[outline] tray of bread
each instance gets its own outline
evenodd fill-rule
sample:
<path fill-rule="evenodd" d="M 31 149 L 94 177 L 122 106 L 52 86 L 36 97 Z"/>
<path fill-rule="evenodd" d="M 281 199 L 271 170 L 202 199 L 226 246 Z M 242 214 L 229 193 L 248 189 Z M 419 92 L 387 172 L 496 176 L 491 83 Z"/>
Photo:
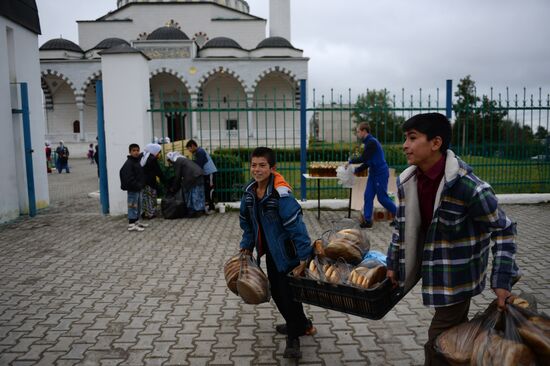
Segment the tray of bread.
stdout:
<path fill-rule="evenodd" d="M 381 319 L 403 296 L 401 289 L 393 289 L 391 283 L 386 277 L 385 261 L 369 257 L 370 244 L 363 231 L 358 229 L 330 230 L 313 243 L 314 254 L 302 276 L 296 277 L 289 273 L 289 280 L 295 301 L 301 302 L 371 319 Z"/>

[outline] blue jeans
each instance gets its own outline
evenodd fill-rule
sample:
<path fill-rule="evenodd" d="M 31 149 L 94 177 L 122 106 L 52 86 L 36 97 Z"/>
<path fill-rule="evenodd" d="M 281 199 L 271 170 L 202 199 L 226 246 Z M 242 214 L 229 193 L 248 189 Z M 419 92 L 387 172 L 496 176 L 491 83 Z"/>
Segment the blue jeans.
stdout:
<path fill-rule="evenodd" d="M 396 206 L 387 193 L 389 174 L 390 173 L 374 176 L 369 174 L 364 195 L 364 217 L 367 222 L 372 222 L 373 204 L 374 197 L 376 196 L 381 205 L 394 215 L 396 214 Z"/>
<path fill-rule="evenodd" d="M 142 196 L 141 191 L 135 192 L 129 191 L 127 192 L 128 212 L 128 219 L 130 224 L 138 221 L 141 214 L 142 202 Z"/>

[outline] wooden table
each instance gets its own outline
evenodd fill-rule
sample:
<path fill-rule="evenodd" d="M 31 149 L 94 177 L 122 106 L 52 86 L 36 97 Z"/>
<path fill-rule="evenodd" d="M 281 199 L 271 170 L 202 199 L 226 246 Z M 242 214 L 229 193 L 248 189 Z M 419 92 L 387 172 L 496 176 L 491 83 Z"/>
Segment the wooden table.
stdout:
<path fill-rule="evenodd" d="M 320 184 L 321 180 L 337 180 L 340 178 L 336 177 L 328 177 L 316 176 L 312 176 L 306 173 L 302 176 L 307 180 L 317 180 L 317 197 L 318 205 L 317 209 L 318 213 L 317 214 L 317 218 L 320 219 Z M 352 189 L 350 186 L 349 191 L 348 216 L 346 217 L 350 218 L 351 216 L 351 203 L 352 193 Z"/>

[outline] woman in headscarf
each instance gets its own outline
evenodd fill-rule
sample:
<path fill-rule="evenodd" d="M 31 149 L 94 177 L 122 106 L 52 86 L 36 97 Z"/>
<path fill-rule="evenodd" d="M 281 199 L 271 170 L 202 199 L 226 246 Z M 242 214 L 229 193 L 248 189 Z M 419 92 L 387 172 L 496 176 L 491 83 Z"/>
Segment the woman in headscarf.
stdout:
<path fill-rule="evenodd" d="M 142 192 L 143 200 L 143 208 L 142 217 L 145 219 L 152 219 L 156 217 L 157 211 L 157 191 L 158 187 L 157 178 L 164 181 L 164 177 L 159 165 L 158 160 L 161 150 L 161 145 L 154 143 L 150 143 L 145 146 L 142 157 L 139 164 L 142 166 L 145 177 L 145 185 Z"/>
<path fill-rule="evenodd" d="M 174 193 L 181 189 L 183 193 L 188 210 L 188 217 L 198 217 L 204 213 L 205 207 L 205 198 L 203 184 L 203 170 L 193 161 L 187 158 L 178 152 L 168 152 L 167 157 L 170 164 L 174 166 L 175 170 L 175 178 L 169 190 Z"/>

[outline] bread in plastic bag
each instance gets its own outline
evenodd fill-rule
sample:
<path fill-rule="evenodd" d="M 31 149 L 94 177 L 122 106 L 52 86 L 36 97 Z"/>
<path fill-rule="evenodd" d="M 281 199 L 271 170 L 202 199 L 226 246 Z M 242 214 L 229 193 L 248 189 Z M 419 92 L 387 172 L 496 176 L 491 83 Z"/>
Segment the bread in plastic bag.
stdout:
<path fill-rule="evenodd" d="M 226 282 L 227 286 L 234 294 L 238 295 L 237 288 L 237 280 L 239 275 L 240 267 L 240 255 L 238 254 L 226 261 L 224 268 L 224 275 Z"/>
<path fill-rule="evenodd" d="M 237 291 L 239 296 L 248 304 L 260 304 L 265 302 L 269 302 L 270 298 L 269 283 L 266 275 L 254 260 L 252 256 L 246 255 L 241 255 L 240 260 L 241 265 L 240 267 L 239 276 L 237 280 Z"/>
<path fill-rule="evenodd" d="M 471 366 L 536 366 L 536 357 L 532 350 L 522 341 L 513 318 L 508 310 L 506 311 L 498 312 L 497 315 L 504 318 L 504 327 L 501 331 L 496 328 L 497 321 L 491 322 L 486 322 L 487 327 L 479 333 L 474 342 L 471 361 Z"/>
<path fill-rule="evenodd" d="M 546 359 L 550 365 L 550 318 L 543 314 L 539 314 L 513 305 L 508 305 L 507 310 L 514 321 L 520 335 L 523 340 L 538 356 L 546 358 Z"/>
<path fill-rule="evenodd" d="M 444 357 L 452 365 L 465 365 L 469 364 L 471 359 L 475 340 L 482 330 L 486 328 L 486 323 L 491 321 L 490 317 L 497 317 L 496 308 L 496 300 L 483 312 L 476 314 L 471 320 L 453 327 L 441 333 L 436 339 L 434 343 L 435 350 Z"/>

